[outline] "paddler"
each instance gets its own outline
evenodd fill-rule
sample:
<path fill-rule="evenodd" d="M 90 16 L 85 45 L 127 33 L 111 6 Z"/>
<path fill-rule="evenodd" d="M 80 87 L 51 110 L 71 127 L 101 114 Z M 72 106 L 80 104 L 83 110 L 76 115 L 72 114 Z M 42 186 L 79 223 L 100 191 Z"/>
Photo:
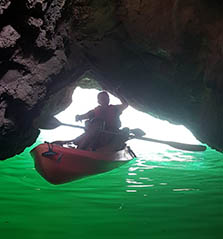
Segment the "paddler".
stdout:
<path fill-rule="evenodd" d="M 109 143 L 114 135 L 107 133 L 102 132 L 107 131 L 115 133 L 119 133 L 121 125 L 120 116 L 124 110 L 128 107 L 127 101 L 122 97 L 120 97 L 121 104 L 114 105 L 110 104 L 110 99 L 108 93 L 105 91 L 101 91 L 103 92 L 98 93 L 97 97 L 99 105 L 95 108 L 82 115 L 76 115 L 76 121 L 86 120 L 86 127 L 87 129 L 84 134 L 75 139 L 73 142 L 78 145 L 78 148 L 81 149 L 95 148 L 100 147 Z"/>

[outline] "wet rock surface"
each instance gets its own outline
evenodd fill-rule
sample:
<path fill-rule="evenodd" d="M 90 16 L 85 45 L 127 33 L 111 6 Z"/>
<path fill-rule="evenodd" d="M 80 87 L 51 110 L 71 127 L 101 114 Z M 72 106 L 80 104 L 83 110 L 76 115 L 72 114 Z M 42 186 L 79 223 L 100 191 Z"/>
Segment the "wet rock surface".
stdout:
<path fill-rule="evenodd" d="M 222 46 L 223 32 L 222 28 L 223 20 L 222 12 L 223 6 L 222 1 L 194 0 L 183 1 L 173 0 L 122 0 L 116 1 L 102 0 L 98 1 L 80 0 L 22 0 L 18 1 L 2 0 L 0 4 L 0 150 L 0 159 L 3 160 L 23 151 L 27 147 L 34 143 L 39 133 L 38 122 L 42 124 L 55 114 L 63 110 L 70 104 L 72 93 L 81 78 L 87 76 L 98 81 L 104 88 L 118 95 L 123 94 L 133 107 L 163 119 L 179 124 L 183 124 L 192 131 L 199 140 L 219 150 L 223 150 L 222 113 L 222 80 L 223 62 L 222 58 L 223 50 Z"/>

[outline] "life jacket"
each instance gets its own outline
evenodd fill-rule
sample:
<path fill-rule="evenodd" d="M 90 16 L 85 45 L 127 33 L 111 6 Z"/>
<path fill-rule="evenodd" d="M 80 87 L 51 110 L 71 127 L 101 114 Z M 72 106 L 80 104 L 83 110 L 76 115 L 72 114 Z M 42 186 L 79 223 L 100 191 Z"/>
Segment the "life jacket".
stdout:
<path fill-rule="evenodd" d="M 105 124 L 105 129 L 110 130 L 114 130 L 112 131 L 118 130 L 121 126 L 121 122 L 119 117 L 122 112 L 119 109 L 116 105 L 108 105 L 108 106 L 104 108 L 100 106 L 99 106 L 94 109 L 94 113 L 95 119 L 103 120 Z"/>

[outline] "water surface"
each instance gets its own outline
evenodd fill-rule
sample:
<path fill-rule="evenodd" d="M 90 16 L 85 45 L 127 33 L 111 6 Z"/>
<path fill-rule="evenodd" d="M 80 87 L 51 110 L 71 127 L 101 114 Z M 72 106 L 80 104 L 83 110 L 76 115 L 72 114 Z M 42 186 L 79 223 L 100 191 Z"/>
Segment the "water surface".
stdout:
<path fill-rule="evenodd" d="M 8 160 L 0 162 L 0 224 L 1 238 L 43 239 L 61 239 L 74 238 L 89 239 L 95 238 L 99 239 L 122 238 L 134 239 L 138 238 L 165 239 L 218 239 L 222 238 L 223 206 L 223 155 L 209 148 L 205 153 L 194 153 L 183 151 L 179 151 L 166 146 L 157 152 L 157 144 L 134 141 L 129 142 L 138 157 L 127 164 L 112 171 L 62 185 L 52 185 L 45 181 L 35 170 L 33 161 L 29 154 L 30 147 L 23 153 Z M 40 137 L 36 145 L 44 140 Z"/>

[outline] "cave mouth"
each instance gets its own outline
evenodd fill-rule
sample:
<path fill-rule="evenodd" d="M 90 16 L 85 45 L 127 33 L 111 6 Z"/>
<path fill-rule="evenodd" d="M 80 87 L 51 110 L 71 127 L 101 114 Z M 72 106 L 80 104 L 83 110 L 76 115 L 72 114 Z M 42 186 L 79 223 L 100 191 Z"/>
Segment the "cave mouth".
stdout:
<path fill-rule="evenodd" d="M 177 142 L 192 144 L 196 144 L 200 143 L 193 135 L 188 129 L 181 125 L 175 125 L 163 120 L 158 119 L 146 113 L 137 110 L 130 106 L 122 113 L 120 118 L 122 123 L 122 127 L 128 127 L 131 129 L 136 128 L 140 128 L 146 133 L 146 137 L 162 140 L 176 141 Z M 98 105 L 97 100 L 97 96 L 98 92 L 102 89 L 100 85 L 96 82 L 89 79 L 84 79 L 86 80 L 80 81 L 80 83 L 75 89 L 72 96 L 72 102 L 66 109 L 55 116 L 57 118 L 62 122 L 70 124 L 84 126 L 84 122 L 76 122 L 74 117 L 78 114 L 83 114 L 94 108 Z M 68 140 L 74 139 L 74 138 L 83 133 L 82 129 L 68 127 L 64 126 L 61 126 L 57 128 L 52 130 L 41 130 L 40 139 L 43 141 Z M 157 143 L 146 142 L 139 140 L 134 139 L 127 142 L 134 148 L 151 148 L 159 153 L 162 151 L 172 150 L 172 148 L 166 145 L 162 145 Z M 113 95 L 109 93 L 110 97 L 110 104 L 120 104 L 120 100 Z"/>

